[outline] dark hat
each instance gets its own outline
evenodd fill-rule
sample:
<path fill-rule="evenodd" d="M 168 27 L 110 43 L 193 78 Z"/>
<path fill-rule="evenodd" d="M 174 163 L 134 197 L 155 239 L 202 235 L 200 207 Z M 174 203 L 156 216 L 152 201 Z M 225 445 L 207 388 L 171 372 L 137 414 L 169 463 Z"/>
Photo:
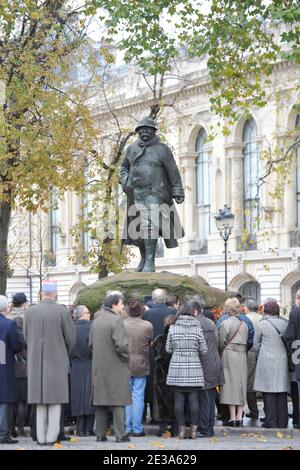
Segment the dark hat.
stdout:
<path fill-rule="evenodd" d="M 27 301 L 26 295 L 22 292 L 17 292 L 19 293 L 14 294 L 12 298 L 12 301 L 14 305 L 21 305 Z"/>
<path fill-rule="evenodd" d="M 145 117 L 140 120 L 135 129 L 136 132 L 140 127 L 150 127 L 155 129 L 158 130 L 157 126 L 156 126 L 155 122 L 152 118 L 148 117 Z"/>
<path fill-rule="evenodd" d="M 130 301 L 128 305 L 128 312 L 130 316 L 135 317 L 140 316 L 144 313 L 145 309 L 145 308 L 144 304 L 137 299 L 134 299 Z"/>

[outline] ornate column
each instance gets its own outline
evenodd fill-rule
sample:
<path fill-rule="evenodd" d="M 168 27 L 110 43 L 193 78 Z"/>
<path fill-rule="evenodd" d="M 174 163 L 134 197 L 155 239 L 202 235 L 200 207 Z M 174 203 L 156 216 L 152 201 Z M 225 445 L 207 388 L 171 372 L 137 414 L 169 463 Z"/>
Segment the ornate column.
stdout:
<path fill-rule="evenodd" d="M 196 164 L 197 152 L 186 152 L 179 155 L 179 163 L 185 194 L 185 201 L 179 210 L 181 219 L 185 232 L 185 240 L 181 244 L 183 252 L 182 255 L 188 256 L 190 249 L 190 240 L 194 240 L 196 237 Z"/>
<path fill-rule="evenodd" d="M 226 161 L 231 164 L 226 166 L 226 180 L 229 179 L 226 189 L 226 201 L 223 203 L 227 203 L 230 207 L 235 216 L 235 219 L 233 233 L 234 236 L 241 234 L 243 229 L 243 200 L 244 196 L 243 179 L 243 156 L 242 152 L 243 148 L 243 143 L 239 142 L 226 145 L 225 147 L 226 151 Z"/>

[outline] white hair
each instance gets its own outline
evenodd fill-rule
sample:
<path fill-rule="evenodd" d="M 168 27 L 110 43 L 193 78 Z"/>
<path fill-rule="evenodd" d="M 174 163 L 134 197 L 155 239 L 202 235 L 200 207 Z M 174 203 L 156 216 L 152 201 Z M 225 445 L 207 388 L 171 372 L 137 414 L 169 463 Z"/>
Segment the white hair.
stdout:
<path fill-rule="evenodd" d="M 152 291 L 152 300 L 154 304 L 161 304 L 166 303 L 168 299 L 168 295 L 166 290 L 165 289 L 157 288 Z"/>
<path fill-rule="evenodd" d="M 8 308 L 8 300 L 6 296 L 2 295 L 0 295 L 0 312 L 2 312 L 6 313 Z"/>
<path fill-rule="evenodd" d="M 111 296 L 114 295 L 118 295 L 124 302 L 124 293 L 123 295 L 122 291 L 118 290 L 108 290 L 106 294 L 106 299 Z"/>
<path fill-rule="evenodd" d="M 73 316 L 75 320 L 79 320 L 83 315 L 83 311 L 87 308 L 85 305 L 80 305 L 76 307 L 75 307 L 73 311 Z"/>

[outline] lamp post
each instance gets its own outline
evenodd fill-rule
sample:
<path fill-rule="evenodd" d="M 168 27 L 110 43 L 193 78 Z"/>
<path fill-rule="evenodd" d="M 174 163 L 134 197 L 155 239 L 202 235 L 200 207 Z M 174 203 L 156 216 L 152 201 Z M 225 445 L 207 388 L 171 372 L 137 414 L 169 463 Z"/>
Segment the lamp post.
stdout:
<path fill-rule="evenodd" d="M 227 243 L 232 230 L 234 225 L 234 215 L 228 206 L 224 204 L 224 208 L 220 209 L 218 213 L 215 217 L 216 223 L 217 228 L 221 236 L 224 241 L 225 253 L 225 291 L 227 291 Z"/>

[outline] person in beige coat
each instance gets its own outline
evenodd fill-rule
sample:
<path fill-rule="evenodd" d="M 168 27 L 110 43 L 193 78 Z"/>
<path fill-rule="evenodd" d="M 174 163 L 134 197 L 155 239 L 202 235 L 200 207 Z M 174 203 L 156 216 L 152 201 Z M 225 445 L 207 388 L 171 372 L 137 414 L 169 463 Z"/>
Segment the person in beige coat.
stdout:
<path fill-rule="evenodd" d="M 230 420 L 225 424 L 232 427 L 242 426 L 242 421 L 243 407 L 247 400 L 247 355 L 246 351 L 248 336 L 248 329 L 246 324 L 237 317 L 240 312 L 240 302 L 235 298 L 230 298 L 225 303 L 224 309 L 228 313 L 230 317 L 222 322 L 220 329 L 220 346 L 221 360 L 224 371 L 225 383 L 221 388 L 220 403 L 229 405 L 230 415 Z"/>
<path fill-rule="evenodd" d="M 132 394 L 132 405 L 126 406 L 126 433 L 132 433 L 133 437 L 145 436 L 142 422 L 144 407 L 144 399 L 147 376 L 150 372 L 149 359 L 149 350 L 151 342 L 153 338 L 153 327 L 151 323 L 141 318 L 145 310 L 144 306 L 138 299 L 134 299 L 129 303 L 128 310 L 129 318 L 125 319 L 124 323 L 129 345 L 130 361 L 130 370 L 131 376 L 129 380 L 130 387 Z"/>
<path fill-rule="evenodd" d="M 128 342 L 123 321 L 120 316 L 124 310 L 124 306 L 122 297 L 116 293 L 107 297 L 104 302 L 103 307 L 96 315 L 90 331 L 89 346 L 93 353 L 92 362 L 92 403 L 95 407 L 97 441 L 103 442 L 107 440 L 106 434 L 107 430 L 107 416 L 108 408 L 112 408 L 113 413 L 114 431 L 117 442 L 126 442 L 131 440 L 125 433 L 125 406 L 131 405 L 131 396 L 129 386 L 129 381 L 130 373 L 129 364 L 130 358 L 128 346 Z"/>

